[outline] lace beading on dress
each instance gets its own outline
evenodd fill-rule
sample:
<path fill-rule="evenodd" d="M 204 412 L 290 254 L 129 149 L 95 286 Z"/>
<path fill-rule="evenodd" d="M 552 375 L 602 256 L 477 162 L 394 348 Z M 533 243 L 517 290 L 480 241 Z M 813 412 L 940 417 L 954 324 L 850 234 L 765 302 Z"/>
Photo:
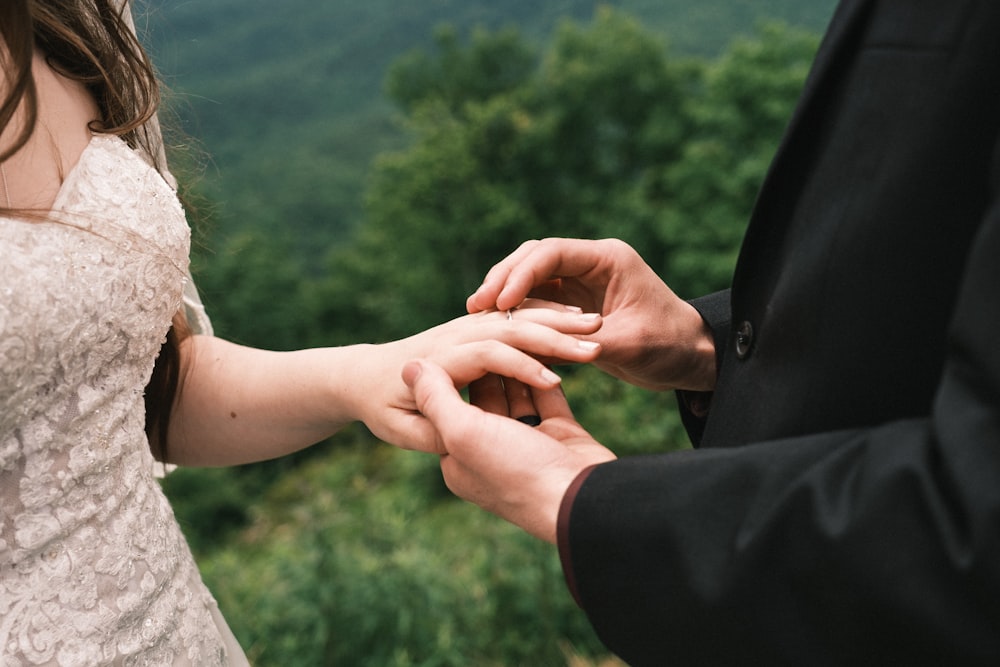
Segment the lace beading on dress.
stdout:
<path fill-rule="evenodd" d="M 0 665 L 224 665 L 231 637 L 201 579 L 168 503 L 152 474 L 153 463 L 144 432 L 143 392 L 172 317 L 181 304 L 188 262 L 189 230 L 176 195 L 154 169 L 116 137 L 95 136 L 62 186 L 50 220 L 38 222 L 0 217 Z"/>

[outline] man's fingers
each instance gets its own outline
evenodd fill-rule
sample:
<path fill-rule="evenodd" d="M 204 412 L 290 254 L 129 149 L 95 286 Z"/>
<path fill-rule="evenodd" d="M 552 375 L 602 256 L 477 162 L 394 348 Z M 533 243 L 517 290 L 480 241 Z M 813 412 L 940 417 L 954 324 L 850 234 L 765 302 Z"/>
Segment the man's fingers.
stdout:
<path fill-rule="evenodd" d="M 506 378 L 504 384 L 508 415 L 531 426 L 537 425 L 541 419 L 535 406 L 531 390 L 529 386 L 513 378 Z"/>
<path fill-rule="evenodd" d="M 536 289 L 541 289 L 548 294 L 554 294 L 551 283 L 555 278 L 576 276 L 590 270 L 599 257 L 591 249 L 590 242 L 573 239 L 546 239 L 528 241 L 489 270 L 481 285 L 467 301 L 467 308 L 470 313 L 495 308 L 502 311 L 516 307 Z"/>
<path fill-rule="evenodd" d="M 506 416 L 511 414 L 507 408 L 513 398 L 518 409 L 534 412 L 531 394 L 524 389 L 525 384 L 547 390 L 558 386 L 561 381 L 560 377 L 535 359 L 513 348 L 494 341 L 484 341 L 459 346 L 444 354 L 437 356 L 433 364 L 423 360 L 410 361 L 403 367 L 402 378 L 413 391 L 418 410 L 435 422 L 434 416 L 424 411 L 421 395 L 417 393 L 416 386 L 426 386 L 430 396 L 449 394 L 455 399 L 447 399 L 454 407 L 454 400 L 464 404 L 455 387 L 470 386 L 473 402 L 486 411 Z M 512 389 L 513 394 L 507 391 L 496 375 L 508 378 L 503 382 L 522 389 Z M 444 392 L 444 383 L 451 392 Z M 426 373 L 429 377 L 421 378 Z"/>
<path fill-rule="evenodd" d="M 508 401 L 506 393 L 506 384 L 498 375 L 488 374 L 479 379 L 472 381 L 469 385 L 469 399 L 471 403 L 485 411 L 504 416 L 508 416 Z"/>
<path fill-rule="evenodd" d="M 523 243 L 513 252 L 495 265 L 488 271 L 482 283 L 475 293 L 467 299 L 467 309 L 469 313 L 473 313 L 496 308 L 497 296 L 506 287 L 510 273 L 516 267 L 521 264 L 539 242 L 532 240 Z M 515 307 L 524 297 L 523 297 L 509 307 Z M 526 296 L 530 287 L 525 289 L 524 296 Z"/>
<path fill-rule="evenodd" d="M 403 449 L 435 454 L 442 454 L 446 451 L 433 424 L 421 414 L 415 413 L 401 415 L 395 428 L 389 427 L 389 430 L 373 429 L 373 433 L 380 439 Z"/>
<path fill-rule="evenodd" d="M 451 378 L 440 366 L 423 360 L 413 360 L 405 364 L 402 371 L 402 379 L 413 392 L 417 410 L 431 421 L 436 426 L 449 423 L 447 417 L 457 409 L 466 407 Z"/>

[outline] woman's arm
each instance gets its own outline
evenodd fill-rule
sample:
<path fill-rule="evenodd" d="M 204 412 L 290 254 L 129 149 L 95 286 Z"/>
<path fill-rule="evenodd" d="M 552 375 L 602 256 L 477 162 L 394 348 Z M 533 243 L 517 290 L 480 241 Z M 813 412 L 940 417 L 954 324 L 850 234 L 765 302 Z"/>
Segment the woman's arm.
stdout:
<path fill-rule="evenodd" d="M 418 418 L 411 394 L 401 379 L 401 369 L 407 360 L 420 356 L 447 363 L 460 344 L 486 340 L 484 359 L 468 369 L 467 377 L 455 378 L 460 386 L 485 375 L 488 356 L 501 356 L 522 383 L 539 388 L 553 388 L 560 380 L 535 357 L 585 363 L 594 360 L 600 347 L 574 337 L 591 333 L 602 325 L 599 317 L 561 308 L 521 308 L 512 320 L 500 311 L 467 315 L 411 337 L 380 345 L 363 345 L 278 352 L 249 348 L 209 336 L 192 336 L 181 344 L 182 367 L 180 384 L 170 422 L 167 451 L 168 461 L 182 465 L 215 466 L 239 464 L 279 457 L 322 440 L 352 421 L 362 420 L 377 437 L 405 448 L 435 451 L 435 434 L 426 420 Z"/>

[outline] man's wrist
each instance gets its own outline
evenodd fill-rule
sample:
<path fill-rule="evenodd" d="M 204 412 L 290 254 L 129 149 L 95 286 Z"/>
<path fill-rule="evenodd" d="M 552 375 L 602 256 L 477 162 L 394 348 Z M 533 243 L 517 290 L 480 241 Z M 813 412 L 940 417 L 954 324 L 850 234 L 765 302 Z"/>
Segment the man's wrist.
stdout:
<path fill-rule="evenodd" d="M 557 545 L 566 583 L 569 590 L 577 604 L 582 607 L 572 562 L 570 536 L 569 532 L 572 507 L 577 495 L 587 478 L 598 464 L 594 464 L 584 469 L 576 476 L 567 489 L 561 501 L 557 521 Z"/>
<path fill-rule="evenodd" d="M 717 353 L 713 329 L 694 306 L 685 302 L 684 306 L 686 322 L 683 329 L 689 333 L 683 335 L 685 340 L 685 356 L 687 368 L 676 388 L 681 390 L 695 392 L 711 392 L 715 386 L 717 374 Z"/>

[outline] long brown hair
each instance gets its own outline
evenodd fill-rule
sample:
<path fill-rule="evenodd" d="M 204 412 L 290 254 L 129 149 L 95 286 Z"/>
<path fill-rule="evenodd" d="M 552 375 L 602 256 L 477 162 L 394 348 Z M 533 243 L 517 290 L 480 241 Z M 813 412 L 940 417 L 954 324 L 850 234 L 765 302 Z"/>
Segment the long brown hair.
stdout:
<path fill-rule="evenodd" d="M 6 54 L 0 50 L 6 85 L 0 105 L 0 131 L 8 127 L 20 107 L 25 119 L 12 145 L 0 153 L 0 163 L 21 149 L 30 138 L 37 122 L 37 93 L 31 71 L 33 53 L 36 48 L 44 54 L 50 67 L 62 75 L 83 84 L 95 100 L 100 112 L 100 119 L 92 130 L 121 136 L 134 149 L 145 152 L 157 163 L 159 140 L 149 131 L 147 123 L 156 113 L 160 99 L 159 83 L 149 59 L 129 25 L 126 4 L 121 0 L 0 0 L 0 45 L 6 46 Z M 157 359 L 152 378 L 146 390 L 146 429 L 154 455 L 161 459 L 166 457 L 166 440 L 170 414 L 180 377 L 180 343 L 189 333 L 183 313 L 178 313 Z"/>

